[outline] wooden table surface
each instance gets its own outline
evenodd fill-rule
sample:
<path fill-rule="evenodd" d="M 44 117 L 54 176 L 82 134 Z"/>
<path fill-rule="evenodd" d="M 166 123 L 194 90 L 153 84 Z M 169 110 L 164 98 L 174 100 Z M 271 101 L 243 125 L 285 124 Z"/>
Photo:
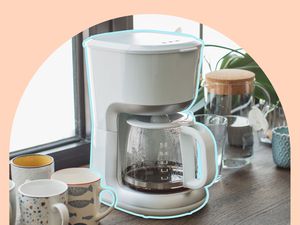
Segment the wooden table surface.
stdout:
<path fill-rule="evenodd" d="M 223 170 L 222 180 L 214 185 L 209 189 L 210 193 L 210 198 L 208 204 L 201 210 L 190 216 L 175 219 L 161 220 L 144 219 L 129 215 L 119 211 L 115 210 L 109 215 L 101 221 L 101 225 L 135 225 L 139 224 L 146 225 L 197 225 L 195 224 L 204 225 L 286 225 L 290 224 L 290 170 L 280 169 L 276 167 L 272 160 L 272 152 L 270 147 L 259 143 L 254 154 L 252 164 L 238 170 Z"/>

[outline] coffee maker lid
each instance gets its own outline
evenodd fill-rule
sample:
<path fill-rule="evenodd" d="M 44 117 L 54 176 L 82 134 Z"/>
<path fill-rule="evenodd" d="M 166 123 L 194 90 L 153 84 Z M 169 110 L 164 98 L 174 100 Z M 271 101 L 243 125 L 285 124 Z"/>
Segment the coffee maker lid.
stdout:
<path fill-rule="evenodd" d="M 135 116 L 127 120 L 127 123 L 132 126 L 141 128 L 146 129 L 162 129 L 178 127 L 178 126 L 186 124 L 186 125 L 190 124 L 193 120 L 193 118 L 191 114 L 180 113 L 176 113 L 174 114 L 161 115 L 151 116 Z"/>
<path fill-rule="evenodd" d="M 191 35 L 174 32 L 165 32 L 149 30 L 128 30 L 126 31 L 122 31 L 106 33 L 92 36 L 84 41 L 83 46 L 85 47 L 87 46 L 104 50 L 115 51 L 134 54 L 157 54 L 177 52 L 187 52 L 197 50 L 203 45 L 201 40 Z"/>

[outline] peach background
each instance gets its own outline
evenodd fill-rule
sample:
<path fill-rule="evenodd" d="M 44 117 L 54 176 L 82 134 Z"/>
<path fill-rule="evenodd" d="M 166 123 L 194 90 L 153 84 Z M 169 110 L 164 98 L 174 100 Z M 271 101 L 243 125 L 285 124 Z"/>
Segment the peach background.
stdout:
<path fill-rule="evenodd" d="M 11 126 L 18 102 L 25 88 L 32 76 L 47 57 L 61 44 L 79 32 L 97 23 L 113 18 L 133 14 L 155 13 L 173 15 L 183 17 L 206 24 L 221 32 L 246 49 L 250 54 L 262 67 L 272 82 L 281 98 L 287 116 L 292 137 L 293 156 L 292 183 L 292 224 L 300 224 L 300 217 L 296 213 L 296 208 L 300 209 L 300 181 L 296 182 L 296 171 L 300 171 L 300 152 L 295 150 L 300 148 L 300 138 L 299 119 L 299 72 L 297 68 L 299 64 L 299 24 L 300 18 L 299 14 L 300 2 L 296 0 L 274 1 L 224 1 L 178 0 L 167 1 L 163 0 L 141 0 L 73 1 L 66 0 L 38 1 L 27 0 L 23 1 L 13 1 L 2 1 L 0 12 L 1 20 L 1 79 L 0 83 L 1 87 L 0 140 L 0 163 L 1 189 L 0 220 L 1 224 L 8 224 L 8 194 L 7 183 L 5 182 L 8 172 L 8 149 Z"/>

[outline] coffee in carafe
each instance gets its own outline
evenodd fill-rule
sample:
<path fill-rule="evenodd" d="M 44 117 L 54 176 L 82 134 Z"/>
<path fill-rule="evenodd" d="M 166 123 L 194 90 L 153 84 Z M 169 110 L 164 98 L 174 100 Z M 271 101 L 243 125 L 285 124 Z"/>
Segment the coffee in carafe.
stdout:
<path fill-rule="evenodd" d="M 183 189 L 182 176 L 183 176 L 181 156 L 179 139 L 180 129 L 176 127 L 172 128 L 152 129 L 132 126 L 129 132 L 127 148 L 127 166 L 123 172 L 123 182 L 130 187 L 141 191 L 152 192 L 175 192 Z M 167 123 L 170 122 L 167 115 L 160 118 Z M 129 120 L 129 125 L 133 120 Z"/>

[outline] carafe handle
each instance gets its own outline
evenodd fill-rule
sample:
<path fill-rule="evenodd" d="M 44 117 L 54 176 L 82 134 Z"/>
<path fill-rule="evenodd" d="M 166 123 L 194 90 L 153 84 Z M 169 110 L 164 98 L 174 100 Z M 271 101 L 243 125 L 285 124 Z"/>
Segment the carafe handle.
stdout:
<path fill-rule="evenodd" d="M 196 123 L 190 126 L 182 126 L 181 129 L 180 141 L 183 169 L 183 186 L 192 189 L 198 189 L 203 187 L 211 182 L 215 177 L 217 160 L 216 159 L 216 150 L 215 141 L 213 136 L 206 126 Z M 195 172 L 197 167 L 201 172 L 201 177 L 196 179 Z M 195 148 L 197 149 L 200 160 L 195 160 Z M 194 139 L 197 141 L 197 147 L 194 143 Z M 195 165 L 195 162 L 198 162 L 198 165 Z"/>

